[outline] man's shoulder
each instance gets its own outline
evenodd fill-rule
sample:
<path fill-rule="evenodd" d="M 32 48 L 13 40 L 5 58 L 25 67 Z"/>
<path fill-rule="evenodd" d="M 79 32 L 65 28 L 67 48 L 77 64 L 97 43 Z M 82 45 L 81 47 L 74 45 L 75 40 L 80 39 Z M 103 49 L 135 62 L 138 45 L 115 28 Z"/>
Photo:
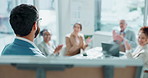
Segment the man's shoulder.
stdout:
<path fill-rule="evenodd" d="M 125 33 L 132 34 L 136 33 L 131 29 L 127 29 Z"/>
<path fill-rule="evenodd" d="M 127 28 L 126 31 L 129 32 L 134 32 L 133 29 L 129 28 Z"/>
<path fill-rule="evenodd" d="M 23 47 L 25 46 L 20 46 L 13 43 L 11 44 L 10 44 L 6 46 L 5 47 L 2 52 L 2 55 L 36 55 L 38 53 L 38 49 L 37 49 L 33 47 L 25 47 L 27 46 Z"/>
<path fill-rule="evenodd" d="M 12 51 L 15 51 L 16 47 L 13 46 L 16 46 L 12 43 L 7 45 L 6 45 L 3 50 L 2 53 L 2 55 L 8 55 L 14 52 Z"/>

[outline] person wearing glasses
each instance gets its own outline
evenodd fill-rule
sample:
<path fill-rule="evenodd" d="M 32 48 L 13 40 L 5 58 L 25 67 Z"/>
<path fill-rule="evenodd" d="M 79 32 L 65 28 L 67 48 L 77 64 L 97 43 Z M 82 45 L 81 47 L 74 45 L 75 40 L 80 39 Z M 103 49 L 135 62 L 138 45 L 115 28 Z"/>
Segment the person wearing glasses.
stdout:
<path fill-rule="evenodd" d="M 73 32 L 67 35 L 66 36 L 66 51 L 67 49 L 66 55 L 68 56 L 72 56 L 80 53 L 81 49 L 84 50 L 85 50 L 88 45 L 89 44 L 86 44 L 84 39 L 84 35 L 79 32 L 82 30 L 82 25 L 79 23 L 75 23 L 73 27 Z"/>
<path fill-rule="evenodd" d="M 42 53 L 33 42 L 36 37 L 38 34 L 40 30 L 39 26 L 38 25 L 39 16 L 38 11 L 33 5 L 24 4 L 20 4 L 22 5 L 19 5 L 12 9 L 11 13 L 10 14 L 10 21 L 9 19 L 12 28 L 16 36 L 13 42 L 12 43 L 5 46 L 2 52 L 2 55 L 23 55 L 40 56 L 45 57 Z"/>
<path fill-rule="evenodd" d="M 122 19 L 122 21 L 121 19 L 119 23 L 120 27 L 120 31 L 117 31 L 117 33 L 114 29 L 112 33 L 113 33 L 113 44 L 118 46 L 120 51 L 125 52 L 125 47 L 124 42 L 127 41 L 129 42 L 132 47 L 132 48 L 136 48 L 136 46 L 137 46 L 135 33 L 131 30 L 127 28 L 127 24 L 126 20 Z"/>
<path fill-rule="evenodd" d="M 39 45 L 38 43 L 38 47 L 43 54 L 43 55 L 48 56 L 52 55 L 57 56 L 62 48 L 64 46 L 62 45 L 58 45 L 57 48 L 52 40 L 51 42 L 51 36 L 52 36 L 51 32 L 46 29 L 44 29 L 41 31 L 41 35 L 43 36 L 43 40 Z"/>

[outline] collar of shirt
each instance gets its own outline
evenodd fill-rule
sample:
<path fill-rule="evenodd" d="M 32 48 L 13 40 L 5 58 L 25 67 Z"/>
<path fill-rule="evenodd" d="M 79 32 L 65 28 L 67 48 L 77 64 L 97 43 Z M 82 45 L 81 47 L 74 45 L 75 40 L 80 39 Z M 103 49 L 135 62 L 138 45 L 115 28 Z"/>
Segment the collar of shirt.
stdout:
<path fill-rule="evenodd" d="M 20 37 L 16 36 L 16 39 L 22 40 L 27 42 L 34 46 L 34 47 L 40 51 L 35 44 L 31 41 L 25 38 Z"/>
<path fill-rule="evenodd" d="M 120 29 L 120 34 L 126 34 L 124 33 L 128 30 L 126 29 L 122 31 Z"/>
<path fill-rule="evenodd" d="M 78 37 L 82 36 L 81 35 L 81 33 L 78 33 Z M 70 34 L 75 37 L 75 34 L 73 33 Z"/>
<path fill-rule="evenodd" d="M 138 48 L 131 54 L 134 56 L 138 55 L 143 52 L 147 52 L 148 51 L 144 51 L 148 49 L 148 44 L 147 44 L 143 46 L 140 46 L 139 44 Z"/>
<path fill-rule="evenodd" d="M 125 28 L 122 32 L 120 29 L 119 33 L 123 33 L 127 32 L 128 28 Z"/>
<path fill-rule="evenodd" d="M 142 48 L 146 50 L 148 50 L 148 44 L 145 44 Z"/>
<path fill-rule="evenodd" d="M 36 49 L 37 50 L 39 51 L 37 52 L 41 53 L 40 55 L 36 55 L 34 56 L 44 57 L 46 56 L 42 55 L 42 52 L 41 52 L 35 44 L 31 41 L 25 38 L 20 37 L 16 36 L 16 39 L 22 40 L 27 42 L 34 46 Z"/>

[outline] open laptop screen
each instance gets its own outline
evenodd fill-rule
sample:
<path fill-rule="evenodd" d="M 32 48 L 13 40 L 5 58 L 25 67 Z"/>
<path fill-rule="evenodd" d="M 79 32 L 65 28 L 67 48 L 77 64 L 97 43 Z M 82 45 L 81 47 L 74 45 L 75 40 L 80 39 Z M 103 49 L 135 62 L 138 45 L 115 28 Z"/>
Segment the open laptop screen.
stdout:
<path fill-rule="evenodd" d="M 119 46 L 109 43 L 101 43 L 102 49 L 102 51 L 106 52 L 109 56 L 110 55 L 114 56 L 119 57 Z"/>

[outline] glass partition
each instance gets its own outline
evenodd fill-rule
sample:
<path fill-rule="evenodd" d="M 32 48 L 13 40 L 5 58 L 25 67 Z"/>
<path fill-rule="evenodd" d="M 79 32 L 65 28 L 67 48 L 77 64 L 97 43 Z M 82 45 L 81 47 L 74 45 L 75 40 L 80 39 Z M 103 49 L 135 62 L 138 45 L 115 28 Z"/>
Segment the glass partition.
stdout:
<path fill-rule="evenodd" d="M 45 29 L 51 30 L 51 31 L 53 35 L 52 34 L 52 38 L 56 43 L 57 36 L 56 36 L 58 31 L 56 21 L 56 11 L 55 7 L 56 3 L 55 0 L 1 0 L 0 3 L 0 10 L 1 8 L 0 15 L 0 42 L 2 42 L 2 44 L 0 48 L 0 51 L 2 51 L 2 50 L 6 44 L 10 43 L 14 40 L 10 39 L 13 37 L 13 38 L 15 37 L 12 29 L 9 22 L 9 16 L 12 9 L 16 6 L 22 4 L 30 4 L 34 5 L 37 1 L 39 4 L 38 6 L 39 12 L 40 19 L 41 17 L 42 19 L 40 23 L 40 28 L 41 30 L 47 28 Z M 8 37 L 7 38 L 7 39 L 4 38 Z M 10 36 L 12 37 L 9 37 Z"/>
<path fill-rule="evenodd" d="M 39 5 L 38 6 L 40 19 L 41 17 L 42 19 L 40 22 L 40 30 L 47 29 L 51 32 L 52 36 L 53 37 L 51 37 L 55 44 L 59 43 L 57 41 L 59 40 L 57 39 L 58 33 L 57 18 L 57 12 L 56 14 L 57 10 L 56 8 L 57 2 L 56 0 L 38 0 Z M 41 42 L 39 41 L 38 41 L 37 44 Z M 42 37 L 40 37 L 41 39 L 42 41 Z"/>
<path fill-rule="evenodd" d="M 144 8 L 144 2 L 146 1 L 142 0 L 102 0 L 101 7 L 101 22 L 100 27 L 101 31 L 106 31 L 110 32 L 114 29 L 118 29 L 117 28 L 119 29 L 119 21 L 120 19 L 124 19 L 127 20 L 128 26 L 129 27 L 135 31 L 136 32 L 138 31 L 141 26 L 143 26 L 143 22 Z"/>
<path fill-rule="evenodd" d="M 12 9 L 16 6 L 23 3 L 26 4 L 33 4 L 33 0 L 0 0 L 0 11 L 1 9 L 0 14 L 0 41 L 1 45 L 0 48 L 0 52 L 3 50 L 4 46 L 12 42 L 15 36 L 9 22 L 9 16 Z"/>
<path fill-rule="evenodd" d="M 80 16 L 78 15 L 82 15 L 80 20 L 86 24 L 89 25 L 84 27 L 84 31 L 85 29 L 87 33 L 86 35 L 92 35 L 92 33 L 90 34 L 89 32 L 93 30 L 93 33 L 96 27 L 94 26 L 98 25 L 99 28 L 97 30 L 110 32 L 114 29 L 119 29 L 119 21 L 120 19 L 124 19 L 127 20 L 128 26 L 136 32 L 138 31 L 141 26 L 143 26 L 144 9 L 145 5 L 145 0 L 96 0 L 89 2 L 85 2 L 88 0 L 64 0 L 68 2 L 67 3 L 69 6 L 68 10 L 71 14 L 65 18 L 64 23 L 62 20 L 62 25 L 59 25 L 58 27 L 57 20 L 61 17 L 57 17 L 57 9 L 58 9 L 56 5 L 57 5 L 58 0 L 1 0 L 0 3 L 0 10 L 1 8 L 0 15 L 0 37 L 2 44 L 2 45 L 6 45 L 8 43 L 12 42 L 12 38 L 11 40 L 9 36 L 9 39 L 3 40 L 7 35 L 10 35 L 14 37 L 14 36 L 11 26 L 10 28 L 9 19 L 10 11 L 17 5 L 24 3 L 31 4 L 35 5 L 35 2 L 38 2 L 38 6 L 40 18 L 42 18 L 40 25 L 41 30 L 43 29 L 47 29 L 51 31 L 52 33 L 52 40 L 57 44 L 59 39 L 62 39 L 57 36 L 62 34 L 61 33 L 58 28 L 61 26 L 62 26 L 64 30 L 62 31 L 66 32 L 70 30 L 65 30 L 65 28 L 63 24 L 65 24 L 67 17 L 68 19 L 70 18 L 70 25 L 67 25 L 67 22 L 66 25 L 70 27 L 73 22 L 77 21 L 76 20 L 75 15 Z M 94 12 L 90 12 L 90 10 L 86 8 L 89 7 L 90 7 L 91 11 L 93 11 Z M 62 7 L 62 12 L 60 9 L 61 13 L 65 12 Z M 97 20 L 99 20 L 99 22 L 99 24 L 95 24 L 98 23 L 98 22 L 94 22 Z M 63 35 L 60 37 L 65 38 L 65 32 L 63 37 Z M 4 46 L 0 47 L 0 51 L 4 48 L 2 47 Z M 78 7 L 72 7 L 76 5 L 77 3 Z M 89 14 L 92 18 L 88 18 Z M 94 18 L 98 15 L 100 17 L 96 18 Z M 71 4 L 69 2 L 76 2 Z M 88 29 L 91 28 L 90 26 L 93 26 L 92 29 Z M 87 6 L 82 6 L 84 5 L 89 5 Z M 77 20 L 78 23 L 80 21 L 78 20 Z M 61 4 L 63 4 L 64 2 L 62 3 L 61 1 Z M 98 4 L 95 3 L 99 2 L 98 3 Z M 92 21 L 93 21 L 93 23 L 91 23 Z M 96 6 L 99 5 L 101 6 Z M 98 8 L 99 10 L 96 9 Z M 81 13 L 78 12 L 80 11 Z M 70 17 L 72 17 L 73 15 L 73 18 Z M 91 19 L 93 20 L 89 20 L 90 19 Z"/>

